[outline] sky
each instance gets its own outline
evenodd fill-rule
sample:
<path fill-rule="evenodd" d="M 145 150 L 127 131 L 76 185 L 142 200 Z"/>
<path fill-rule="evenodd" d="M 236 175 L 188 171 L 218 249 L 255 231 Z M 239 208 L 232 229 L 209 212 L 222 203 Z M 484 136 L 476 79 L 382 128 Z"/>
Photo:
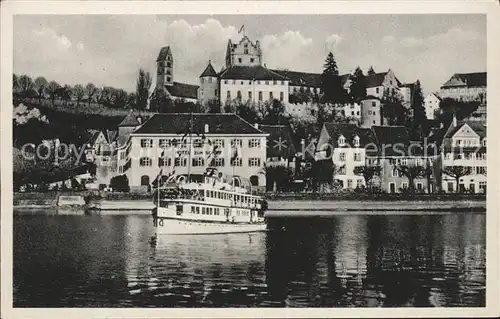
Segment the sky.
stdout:
<path fill-rule="evenodd" d="M 93 83 L 99 86 L 111 86 L 124 89 L 130 92 L 134 91 L 138 70 L 142 68 L 154 75 L 157 55 L 162 46 L 170 45 L 174 60 L 174 81 L 198 84 L 198 79 L 210 59 L 217 72 L 222 68 L 228 39 L 239 40 L 242 35 L 237 33 L 243 24 L 244 32 L 252 41 L 260 40 L 264 61 L 267 67 L 321 73 L 326 54 L 331 51 L 336 58 L 340 73 L 347 73 L 359 66 L 366 71 L 371 64 L 377 73 L 391 69 L 401 82 L 412 82 L 419 79 L 425 94 L 435 91 L 455 73 L 486 72 L 486 15 L 455 15 L 432 14 L 420 15 L 232 15 L 19 15 L 14 17 L 14 74 L 27 74 L 33 77 L 44 76 L 47 80 L 69 85 Z"/>

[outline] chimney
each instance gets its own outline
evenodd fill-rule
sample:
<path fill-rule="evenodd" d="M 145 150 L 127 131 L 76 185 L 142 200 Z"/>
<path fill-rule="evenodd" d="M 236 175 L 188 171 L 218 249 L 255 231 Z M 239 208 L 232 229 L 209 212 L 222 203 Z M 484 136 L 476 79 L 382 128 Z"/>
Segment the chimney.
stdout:
<path fill-rule="evenodd" d="M 205 124 L 204 128 L 204 132 L 207 133 L 209 133 L 209 124 Z"/>
<path fill-rule="evenodd" d="M 138 120 L 139 124 L 142 124 L 142 118 L 141 117 L 137 117 L 137 122 Z"/>
<path fill-rule="evenodd" d="M 453 127 L 456 127 L 457 125 L 457 120 L 455 112 L 453 115 L 453 119 L 452 122 Z"/>
<path fill-rule="evenodd" d="M 443 129 L 444 127 L 444 123 L 442 122 L 440 122 L 440 129 Z"/>
<path fill-rule="evenodd" d="M 254 126 L 256 129 L 259 129 L 259 124 L 257 123 L 255 123 Z"/>

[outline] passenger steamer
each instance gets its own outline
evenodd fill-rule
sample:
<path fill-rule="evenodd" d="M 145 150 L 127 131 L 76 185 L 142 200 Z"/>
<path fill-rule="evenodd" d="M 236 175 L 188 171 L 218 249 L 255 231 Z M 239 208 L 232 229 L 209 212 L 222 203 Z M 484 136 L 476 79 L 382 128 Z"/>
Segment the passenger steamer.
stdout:
<path fill-rule="evenodd" d="M 191 182 L 170 183 L 157 189 L 155 196 L 155 203 L 156 207 L 153 212 L 154 222 L 158 235 L 167 234 L 213 234 L 258 232 L 266 230 L 266 223 L 264 217 L 264 213 L 267 208 L 267 203 L 262 197 L 249 194 L 246 189 L 222 182 L 222 173 L 217 177 L 205 175 L 202 183 Z"/>

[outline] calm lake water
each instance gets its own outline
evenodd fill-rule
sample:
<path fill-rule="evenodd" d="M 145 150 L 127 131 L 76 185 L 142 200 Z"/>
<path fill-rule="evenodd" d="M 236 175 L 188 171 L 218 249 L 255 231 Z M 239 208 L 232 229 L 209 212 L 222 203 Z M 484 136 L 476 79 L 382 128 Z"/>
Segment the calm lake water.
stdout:
<path fill-rule="evenodd" d="M 421 216 L 339 216 L 328 218 L 270 218 L 268 233 L 163 237 L 153 244 L 150 239 L 154 232 L 151 217 L 143 215 L 88 215 L 84 216 L 16 213 L 14 219 L 14 307 L 400 307 L 404 306 L 427 307 L 485 306 L 485 214 L 462 213 Z"/>

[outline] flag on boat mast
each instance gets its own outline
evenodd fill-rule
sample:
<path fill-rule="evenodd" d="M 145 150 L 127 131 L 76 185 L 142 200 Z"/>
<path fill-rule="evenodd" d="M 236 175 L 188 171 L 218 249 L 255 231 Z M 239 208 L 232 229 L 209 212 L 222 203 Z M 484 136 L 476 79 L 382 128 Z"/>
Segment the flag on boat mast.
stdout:
<path fill-rule="evenodd" d="M 244 23 L 239 30 L 238 33 L 239 34 L 241 34 L 243 30 L 243 37 L 244 35 L 245 37 L 244 27 Z"/>

